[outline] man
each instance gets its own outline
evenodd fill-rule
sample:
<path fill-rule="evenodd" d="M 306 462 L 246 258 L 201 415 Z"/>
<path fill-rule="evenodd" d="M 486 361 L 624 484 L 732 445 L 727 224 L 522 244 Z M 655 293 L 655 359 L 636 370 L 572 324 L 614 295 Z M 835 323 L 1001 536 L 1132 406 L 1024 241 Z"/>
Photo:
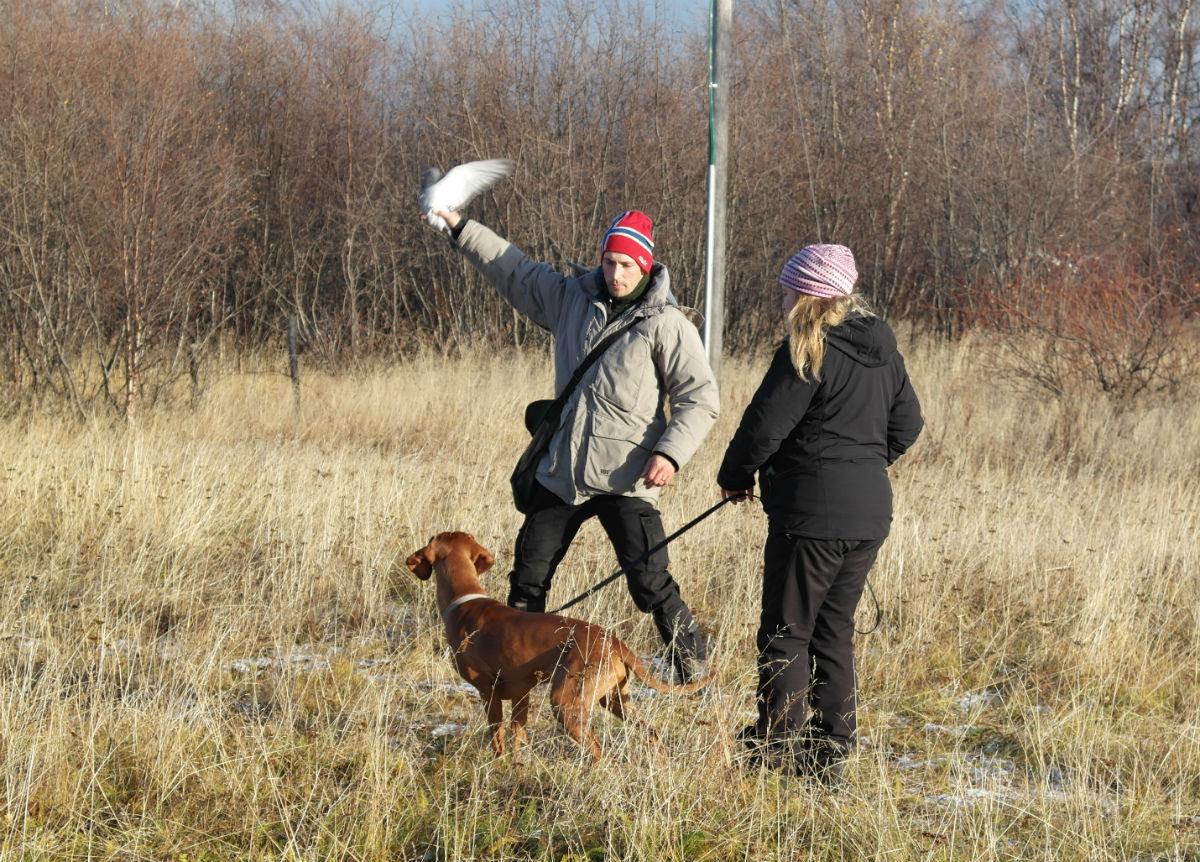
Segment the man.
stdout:
<path fill-rule="evenodd" d="M 702 675 L 708 647 L 669 570 L 666 548 L 639 562 L 648 550 L 666 537 L 656 502 L 661 490 L 690 459 L 718 417 L 718 390 L 697 332 L 671 296 L 667 268 L 653 260 L 652 222 L 642 211 L 630 210 L 616 217 L 602 238 L 600 267 L 577 277 L 566 277 L 547 264 L 536 262 L 486 227 L 455 212 L 434 211 L 450 227 L 453 244 L 515 309 L 554 335 L 556 393 L 561 393 L 579 364 L 607 333 L 633 319 L 640 321 L 608 347 L 587 372 L 562 410 L 559 426 L 537 469 L 537 498 L 516 539 L 508 605 L 532 612 L 544 612 L 552 576 L 584 521 L 598 517 L 624 570 L 631 597 L 640 611 L 651 613 L 676 674 L 685 682 Z"/>

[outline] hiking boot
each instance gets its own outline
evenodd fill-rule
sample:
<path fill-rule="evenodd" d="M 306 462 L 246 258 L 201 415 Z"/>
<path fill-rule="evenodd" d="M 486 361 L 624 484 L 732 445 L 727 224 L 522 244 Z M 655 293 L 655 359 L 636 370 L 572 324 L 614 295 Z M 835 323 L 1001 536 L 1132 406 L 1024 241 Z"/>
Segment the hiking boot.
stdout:
<path fill-rule="evenodd" d="M 655 624 L 667 648 L 667 659 L 673 671 L 673 681 L 682 684 L 687 684 L 703 678 L 709 673 L 707 640 L 686 606 L 671 615 L 654 612 Z"/>
<path fill-rule="evenodd" d="M 740 730 L 735 736 L 735 741 L 739 743 L 742 749 L 741 763 L 750 769 L 765 768 L 769 769 L 774 768 L 778 760 L 778 753 L 775 749 L 760 732 L 756 724 L 750 724 Z"/>
<path fill-rule="evenodd" d="M 849 750 L 849 745 L 822 738 L 802 737 L 791 744 L 787 753 L 782 759 L 780 767 L 784 774 L 810 779 L 831 787 L 841 783 L 844 778 Z"/>
<path fill-rule="evenodd" d="M 522 611 L 533 613 L 544 613 L 546 604 L 545 598 L 520 598 L 510 592 L 507 603 L 509 607 Z"/>

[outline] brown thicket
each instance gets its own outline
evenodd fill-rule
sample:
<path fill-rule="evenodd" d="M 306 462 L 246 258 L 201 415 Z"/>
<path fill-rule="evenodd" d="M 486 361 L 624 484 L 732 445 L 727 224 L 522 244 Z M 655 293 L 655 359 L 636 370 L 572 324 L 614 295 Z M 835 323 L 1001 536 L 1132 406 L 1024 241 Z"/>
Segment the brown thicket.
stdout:
<path fill-rule="evenodd" d="M 705 38 L 657 17 L 654 5 L 620 0 L 506 0 L 410 19 L 358 5 L 67 0 L 2 0 L 0 23 L 0 379 L 13 405 L 51 399 L 87 414 L 100 403 L 132 416 L 217 350 L 241 350 L 277 337 L 288 315 L 298 315 L 309 353 L 335 363 L 387 354 L 425 341 L 449 349 L 478 344 L 522 344 L 545 337 L 511 313 L 415 214 L 420 169 L 484 156 L 515 158 L 517 173 L 470 209 L 533 255 L 559 266 L 595 263 L 598 236 L 612 213 L 634 206 L 649 211 L 680 302 L 702 304 L 707 107 Z M 1200 256 L 1200 185 L 1196 173 L 1200 70 L 1193 0 L 1131 0 L 950 3 L 937 0 L 747 0 L 736 9 L 726 344 L 738 351 L 775 337 L 773 283 L 784 258 L 807 242 L 842 242 L 857 253 L 864 290 L 878 307 L 945 336 L 979 324 L 1018 334 L 1044 331 L 1035 298 L 1063 286 L 1064 260 L 1115 295 L 1154 296 L 1153 311 L 1174 322 L 1194 313 Z M 1054 314 L 1096 316 L 1108 304 L 1067 301 Z M 1187 338 L 1186 326 L 1170 324 L 1156 338 Z M 1124 326 L 1124 311 L 1099 328 Z"/>

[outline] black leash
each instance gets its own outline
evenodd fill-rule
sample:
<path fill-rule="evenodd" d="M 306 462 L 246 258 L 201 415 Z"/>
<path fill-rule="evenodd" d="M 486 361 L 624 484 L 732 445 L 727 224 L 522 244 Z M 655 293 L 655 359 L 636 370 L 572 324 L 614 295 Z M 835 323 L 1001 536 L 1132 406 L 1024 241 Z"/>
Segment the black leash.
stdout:
<path fill-rule="evenodd" d="M 628 568 L 632 569 L 649 559 L 653 554 L 665 547 L 671 542 L 707 518 L 728 503 L 743 499 L 753 499 L 753 495 L 743 492 L 723 499 L 706 510 L 647 551 L 640 557 L 628 564 Z M 556 614 L 571 607 L 589 597 L 617 579 L 625 573 L 627 567 L 621 566 L 614 573 L 556 609 L 548 612 Z"/>
<path fill-rule="evenodd" d="M 875 618 L 874 622 L 870 628 L 864 631 L 860 631 L 855 627 L 855 633 L 859 635 L 866 635 L 874 632 L 880 627 L 882 620 L 882 614 L 881 607 L 869 578 L 867 575 L 865 582 L 875 608 Z"/>

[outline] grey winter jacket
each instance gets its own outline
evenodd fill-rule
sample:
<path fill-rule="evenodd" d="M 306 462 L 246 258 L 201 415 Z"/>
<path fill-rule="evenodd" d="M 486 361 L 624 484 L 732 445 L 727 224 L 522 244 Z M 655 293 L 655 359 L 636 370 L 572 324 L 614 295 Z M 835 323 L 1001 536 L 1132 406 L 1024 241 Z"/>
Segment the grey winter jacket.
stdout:
<path fill-rule="evenodd" d="M 566 277 L 546 264 L 533 261 L 513 245 L 476 221 L 467 221 L 455 242 L 465 257 L 515 309 L 554 335 L 555 394 L 559 395 L 582 360 L 608 330 L 634 316 L 643 320 L 615 341 L 588 370 L 562 411 L 559 427 L 538 469 L 537 480 L 564 501 L 575 505 L 594 495 L 613 494 L 656 500 L 661 489 L 644 487 L 638 480 L 648 459 L 657 452 L 671 459 L 680 469 L 690 460 L 719 415 L 718 389 L 697 331 L 673 299 L 667 269 L 657 262 L 651 269 L 651 281 L 641 302 L 613 320 L 607 320 L 607 289 L 599 268 L 577 277 Z"/>

